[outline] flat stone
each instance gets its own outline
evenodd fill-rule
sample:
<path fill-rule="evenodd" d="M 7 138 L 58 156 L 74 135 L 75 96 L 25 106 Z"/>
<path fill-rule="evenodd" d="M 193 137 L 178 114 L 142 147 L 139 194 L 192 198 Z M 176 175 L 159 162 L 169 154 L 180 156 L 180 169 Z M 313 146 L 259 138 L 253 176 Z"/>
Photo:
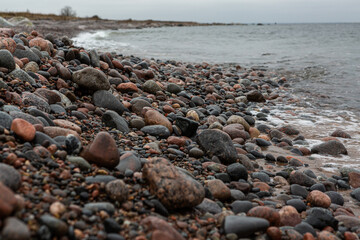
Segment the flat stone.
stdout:
<path fill-rule="evenodd" d="M 110 198 L 117 201 L 121 203 L 127 200 L 128 199 L 128 195 L 129 193 L 127 185 L 125 184 L 123 180 L 118 179 L 108 182 L 106 185 L 106 192 Z"/>
<path fill-rule="evenodd" d="M 142 168 L 141 161 L 136 155 L 134 152 L 128 151 L 121 155 L 119 163 L 115 168 L 122 173 L 126 173 L 125 172 L 128 168 L 134 172 L 139 172 L 141 169 Z"/>
<path fill-rule="evenodd" d="M 153 136 L 157 136 L 161 138 L 166 138 L 170 136 L 170 132 L 169 129 L 162 125 L 149 125 L 151 126 L 146 126 L 140 129 L 143 133 L 148 134 Z"/>
<path fill-rule="evenodd" d="M 115 212 L 115 208 L 114 205 L 108 202 L 96 202 L 94 203 L 88 203 L 84 205 L 84 208 L 90 210 L 94 212 L 103 211 L 105 211 L 111 215 Z"/>
<path fill-rule="evenodd" d="M 202 203 L 196 206 L 196 208 L 205 213 L 217 214 L 222 212 L 222 210 L 220 206 L 215 202 L 207 198 L 205 198 Z"/>
<path fill-rule="evenodd" d="M 122 115 L 124 111 L 128 111 L 127 110 L 124 106 L 114 95 L 107 91 L 103 90 L 98 90 L 100 91 L 96 91 L 93 95 L 93 101 L 95 106 L 106 108 L 114 111 L 121 115 Z"/>
<path fill-rule="evenodd" d="M 107 110 L 103 115 L 102 117 L 102 121 L 107 127 L 114 128 L 124 133 L 128 133 L 130 131 L 127 121 L 116 112 L 111 110 Z"/>
<path fill-rule="evenodd" d="M 33 85 L 34 84 L 36 84 L 35 80 L 27 73 L 24 71 L 20 69 L 16 69 L 10 73 L 9 76 L 10 76 L 15 79 L 16 78 L 17 78 L 24 82 L 28 82 Z"/>
<path fill-rule="evenodd" d="M 83 158 L 78 156 L 67 156 L 67 161 L 73 164 L 77 167 L 78 167 L 82 170 L 86 171 L 91 169 L 91 165 Z"/>

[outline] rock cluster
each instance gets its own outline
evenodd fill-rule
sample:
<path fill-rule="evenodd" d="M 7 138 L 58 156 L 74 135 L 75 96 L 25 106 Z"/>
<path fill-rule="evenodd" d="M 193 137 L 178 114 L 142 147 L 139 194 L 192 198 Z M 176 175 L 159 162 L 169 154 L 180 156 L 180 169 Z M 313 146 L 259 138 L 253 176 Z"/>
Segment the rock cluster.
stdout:
<path fill-rule="evenodd" d="M 313 167 L 314 161 L 304 156 L 314 154 L 347 155 L 346 147 L 339 139 L 327 141 L 310 149 L 304 144 L 305 138 L 297 128 L 291 125 L 277 126 L 265 123 L 278 102 L 285 103 L 292 100 L 285 77 L 261 69 L 246 69 L 236 65 L 191 64 L 173 61 L 143 59 L 76 47 L 67 37 L 59 39 L 50 34 L 44 36 L 35 31 L 28 33 L 16 33 L 9 29 L 0 29 L 0 201 L 0 239 L 236 239 L 244 237 L 264 239 L 358 239 L 360 226 L 358 206 L 351 203 L 360 201 L 359 173 L 352 169 L 344 169 L 338 174 L 323 174 Z M 335 130 L 332 138 L 351 138 L 348 134 Z"/>

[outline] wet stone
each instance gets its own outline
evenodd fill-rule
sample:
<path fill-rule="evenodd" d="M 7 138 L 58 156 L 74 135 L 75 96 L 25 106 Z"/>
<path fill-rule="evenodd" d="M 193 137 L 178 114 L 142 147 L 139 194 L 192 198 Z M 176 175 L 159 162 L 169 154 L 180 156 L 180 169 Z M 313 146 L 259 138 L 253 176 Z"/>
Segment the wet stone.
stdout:
<path fill-rule="evenodd" d="M 153 135 L 151 136 L 156 136 L 162 138 L 166 138 L 170 136 L 170 132 L 169 129 L 164 126 L 160 125 L 149 125 L 151 126 L 146 126 L 140 129 L 140 130 L 146 134 Z"/>
<path fill-rule="evenodd" d="M 63 221 L 52 216 L 48 214 L 45 214 L 40 217 L 40 221 L 49 228 L 52 233 L 56 236 L 62 236 L 67 234 L 68 228 L 67 224 Z"/>

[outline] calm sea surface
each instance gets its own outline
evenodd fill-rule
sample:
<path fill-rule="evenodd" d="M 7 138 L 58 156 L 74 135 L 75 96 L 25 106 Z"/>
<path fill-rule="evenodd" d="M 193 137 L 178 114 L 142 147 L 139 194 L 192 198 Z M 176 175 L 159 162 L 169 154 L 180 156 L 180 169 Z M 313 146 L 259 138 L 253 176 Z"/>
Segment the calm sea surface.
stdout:
<path fill-rule="evenodd" d="M 288 77 L 296 92 L 305 96 L 315 104 L 328 108 L 352 110 L 356 113 L 360 113 L 360 23 L 346 24 L 294 24 L 227 26 L 191 27 L 173 27 L 121 30 L 108 30 L 82 34 L 75 38 L 76 43 L 87 48 L 93 48 L 130 55 L 166 60 L 171 59 L 190 62 L 229 63 L 239 64 L 245 67 L 262 66 L 284 72 Z"/>

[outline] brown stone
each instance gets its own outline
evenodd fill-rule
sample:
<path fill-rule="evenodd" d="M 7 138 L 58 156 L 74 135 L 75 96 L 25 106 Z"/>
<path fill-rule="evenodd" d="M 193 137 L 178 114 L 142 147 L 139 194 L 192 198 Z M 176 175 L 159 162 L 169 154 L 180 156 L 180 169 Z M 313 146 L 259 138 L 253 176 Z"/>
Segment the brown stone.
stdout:
<path fill-rule="evenodd" d="M 173 145 L 177 145 L 181 147 L 181 146 L 185 146 L 186 142 L 186 139 L 183 137 L 182 137 L 171 136 L 167 138 L 167 143 L 170 145 L 175 144 Z"/>
<path fill-rule="evenodd" d="M 218 179 L 213 179 L 215 180 L 209 180 L 206 184 L 213 197 L 222 201 L 224 201 L 230 198 L 231 197 L 231 193 L 229 188 L 224 184 L 224 182 Z"/>
<path fill-rule="evenodd" d="M 260 132 L 257 128 L 251 127 L 249 129 L 250 138 L 257 138 L 260 134 Z"/>
<path fill-rule="evenodd" d="M 89 162 L 97 164 L 98 166 L 102 166 L 112 168 L 116 166 L 119 162 L 119 152 L 115 141 L 108 132 L 99 132 L 92 143 L 84 149 L 81 155 Z"/>
<path fill-rule="evenodd" d="M 231 115 L 227 121 L 227 123 L 228 125 L 236 123 L 243 125 L 245 130 L 249 132 L 250 126 L 246 121 L 245 119 L 240 116 L 236 115 L 232 115 L 232 117 Z"/>
<path fill-rule="evenodd" d="M 280 225 L 283 226 L 295 226 L 301 222 L 301 218 L 299 213 L 298 212 L 294 207 L 290 206 L 283 206 L 285 207 L 281 208 L 279 212 L 280 216 Z"/>
<path fill-rule="evenodd" d="M 263 218 L 269 221 L 270 225 L 273 226 L 279 226 L 280 224 L 280 216 L 279 212 L 272 208 L 264 206 L 258 206 L 253 208 L 248 211 L 247 216 Z"/>
<path fill-rule="evenodd" d="M 43 97 L 47 100 L 49 104 L 54 104 L 58 102 L 61 102 L 61 98 L 60 95 L 55 92 L 48 89 L 42 88 L 38 88 L 34 93 L 39 96 Z"/>
<path fill-rule="evenodd" d="M 231 138 L 232 139 L 239 138 L 246 139 L 250 137 L 248 133 L 245 131 L 244 130 L 244 126 L 240 124 L 232 124 L 225 126 L 223 129 L 223 131 L 227 133 Z"/>
<path fill-rule="evenodd" d="M 248 92 L 246 96 L 248 101 L 253 102 L 266 102 L 266 101 L 263 95 L 260 91 L 256 90 L 255 90 Z"/>
<path fill-rule="evenodd" d="M 190 176 L 182 171 L 179 170 L 167 160 L 163 158 L 153 158 L 143 166 L 143 177 L 148 181 L 151 193 L 157 196 L 160 201 L 169 209 L 190 208 L 196 206 L 202 202 L 205 196 L 205 190 L 202 185 Z"/>
<path fill-rule="evenodd" d="M 334 218 L 340 222 L 342 222 L 345 227 L 349 229 L 354 228 L 359 228 L 360 226 L 360 219 L 358 217 L 352 216 L 343 215 L 339 215 Z"/>
<path fill-rule="evenodd" d="M 199 122 L 200 118 L 199 120 L 199 116 L 198 114 L 195 110 L 191 110 L 187 112 L 186 117 L 198 122 Z"/>
<path fill-rule="evenodd" d="M 0 37 L 0 49 L 6 49 L 12 53 L 14 53 L 16 49 L 16 43 L 12 38 L 8 38 Z"/>
<path fill-rule="evenodd" d="M 174 229 L 170 224 L 163 220 L 159 218 L 153 216 L 149 216 L 142 220 L 140 224 L 144 227 L 149 231 L 153 231 L 151 240 L 184 240 L 184 239 L 181 234 Z"/>
<path fill-rule="evenodd" d="M 49 127 L 44 127 L 44 133 L 53 138 L 59 136 L 66 136 L 70 134 L 71 134 L 80 139 L 80 137 L 77 132 L 74 131 L 70 129 L 60 127 L 48 126 Z"/>
<path fill-rule="evenodd" d="M 110 181 L 110 182 L 106 184 L 106 192 L 110 198 L 117 201 L 121 203 L 126 201 L 128 198 L 128 188 L 124 182 L 123 180 L 118 179 L 116 180 Z"/>
<path fill-rule="evenodd" d="M 123 70 L 124 68 L 122 64 L 117 60 L 112 60 L 112 63 L 115 68 Z"/>
<path fill-rule="evenodd" d="M 270 239 L 273 240 L 280 240 L 282 239 L 282 235 L 281 230 L 277 227 L 272 226 L 268 228 L 266 232 Z"/>
<path fill-rule="evenodd" d="M 54 124 L 62 128 L 70 129 L 74 131 L 75 131 L 80 134 L 82 132 L 80 127 L 74 123 L 71 122 L 67 120 L 61 119 L 57 119 L 53 120 Z"/>
<path fill-rule="evenodd" d="M 152 109 L 147 111 L 146 112 L 144 116 L 145 123 L 148 125 L 162 125 L 169 129 L 170 133 L 173 131 L 171 122 L 162 114 L 155 110 Z"/>
<path fill-rule="evenodd" d="M 0 36 L 13 37 L 15 34 L 14 30 L 10 28 L 0 28 Z"/>
<path fill-rule="evenodd" d="M 359 238 L 355 233 L 351 232 L 345 232 L 344 235 L 344 239 L 347 240 L 358 240 Z"/>
<path fill-rule="evenodd" d="M 117 86 L 117 88 L 120 92 L 124 93 L 131 92 L 138 92 L 138 88 L 137 87 L 134 83 L 130 82 L 126 83 L 122 83 Z"/>
<path fill-rule="evenodd" d="M 339 130 L 335 130 L 331 135 L 333 137 L 348 138 L 350 139 L 351 138 L 350 134 L 347 133 L 343 131 L 338 129 Z"/>
<path fill-rule="evenodd" d="M 308 194 L 307 199 L 306 199 L 308 203 L 312 206 L 327 208 L 331 205 L 331 200 L 329 196 L 322 192 L 318 190 L 313 190 Z"/>
<path fill-rule="evenodd" d="M 308 232 L 303 235 L 303 240 L 315 240 L 315 237 L 310 233 Z"/>
<path fill-rule="evenodd" d="M 14 210 L 16 208 L 17 202 L 16 198 L 13 192 L 1 182 L 0 183 L 0 219 L 4 218 L 10 215 Z"/>
<path fill-rule="evenodd" d="M 32 124 L 25 120 L 23 119 L 17 118 L 13 120 L 11 126 L 11 130 L 20 138 L 25 141 L 31 141 L 35 138 L 36 130 L 34 126 Z"/>
<path fill-rule="evenodd" d="M 317 239 L 320 240 L 340 240 L 340 238 L 339 238 L 335 235 L 330 232 L 323 230 L 325 231 L 320 231 L 322 232 L 318 233 Z"/>
<path fill-rule="evenodd" d="M 259 188 L 261 192 L 262 191 L 269 191 L 271 188 L 267 183 L 263 182 L 254 182 L 253 187 L 255 188 Z"/>
<path fill-rule="evenodd" d="M 355 188 L 359 188 L 360 186 L 360 173 L 356 172 L 351 172 L 348 174 L 349 178 L 349 183 L 351 186 L 351 187 Z"/>
<path fill-rule="evenodd" d="M 236 182 L 234 181 L 230 183 L 230 188 L 234 188 L 234 189 L 242 191 L 244 193 L 248 193 L 250 191 L 251 187 L 251 185 L 247 183 L 241 182 Z"/>

